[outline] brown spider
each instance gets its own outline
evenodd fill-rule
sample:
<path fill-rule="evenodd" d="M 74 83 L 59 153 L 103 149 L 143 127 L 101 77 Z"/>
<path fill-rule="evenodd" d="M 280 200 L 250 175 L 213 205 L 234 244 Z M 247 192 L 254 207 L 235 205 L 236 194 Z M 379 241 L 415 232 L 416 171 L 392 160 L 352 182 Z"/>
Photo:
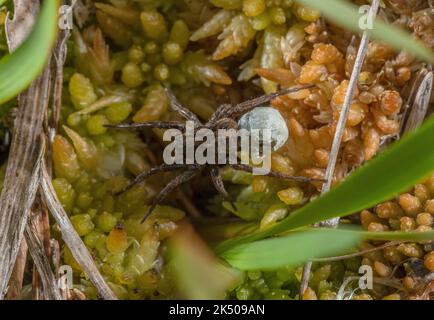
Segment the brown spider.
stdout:
<path fill-rule="evenodd" d="M 231 128 L 238 128 L 237 120 L 243 115 L 257 107 L 266 103 L 281 95 L 312 87 L 312 85 L 306 85 L 289 88 L 276 93 L 266 95 L 234 105 L 228 104 L 224 104 L 218 107 L 207 123 L 203 124 L 194 113 L 182 106 L 171 91 L 166 88 L 165 90 L 172 108 L 187 120 L 194 122 L 195 126 L 195 130 L 202 128 L 207 128 L 214 131 L 218 129 Z M 208 169 L 214 186 L 224 199 L 234 206 L 226 190 L 221 176 L 219 170 L 220 164 L 162 164 L 140 174 L 124 189 L 117 194 L 123 193 L 135 185 L 142 182 L 149 177 L 161 172 L 176 171 L 183 171 L 166 185 L 153 200 L 141 222 L 144 222 L 148 216 L 152 213 L 156 206 L 171 192 L 180 185 L 190 180 L 206 169 Z M 177 129 L 181 131 L 185 134 L 185 123 L 176 121 L 155 121 L 132 124 L 107 125 L 111 128 L 128 129 L 154 128 L 167 129 Z M 286 175 L 278 172 L 270 171 L 266 176 L 303 182 L 308 182 L 314 180 L 306 177 Z M 253 167 L 243 164 L 226 164 L 234 169 L 249 172 L 253 172 Z"/>

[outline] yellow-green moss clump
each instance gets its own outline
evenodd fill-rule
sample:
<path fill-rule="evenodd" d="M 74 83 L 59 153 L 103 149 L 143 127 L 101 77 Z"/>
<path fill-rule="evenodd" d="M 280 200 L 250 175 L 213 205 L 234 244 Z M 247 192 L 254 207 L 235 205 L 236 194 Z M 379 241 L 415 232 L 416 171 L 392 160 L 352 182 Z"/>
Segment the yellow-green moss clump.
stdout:
<path fill-rule="evenodd" d="M 179 297 L 166 258 L 166 239 L 176 230 L 185 213 L 190 197 L 204 216 L 238 218 L 242 221 L 254 222 L 264 229 L 284 218 L 319 194 L 321 183 L 304 184 L 256 176 L 224 168 L 220 170 L 237 209 L 209 190 L 210 182 L 202 177 L 187 187 L 181 197 L 172 194 L 142 225 L 140 222 L 152 199 L 173 176 L 169 174 L 160 175 L 119 194 L 135 176 L 160 163 L 163 143 L 161 130 L 130 131 L 113 129 L 106 126 L 129 122 L 184 120 L 170 109 L 163 87 L 170 87 L 182 104 L 206 121 L 221 103 L 235 103 L 296 84 L 312 84 L 316 86 L 274 100 L 272 104 L 286 119 L 290 134 L 287 144 L 272 156 L 272 170 L 287 174 L 323 178 L 334 132 L 356 52 L 350 33 L 326 24 L 317 11 L 290 0 L 159 0 L 143 1 L 97 1 L 83 27 L 74 29 L 66 65 L 60 130 L 54 139 L 52 156 L 54 167 L 53 187 L 75 228 L 92 254 L 100 271 L 120 299 L 155 299 Z M 371 43 L 351 107 L 334 180 L 339 182 L 353 169 L 375 156 L 383 139 L 396 133 L 399 128 L 398 118 L 403 102 L 400 92 L 413 74 L 415 60 L 404 53 L 397 53 L 380 43 Z M 404 243 L 355 258 L 329 263 L 315 263 L 304 299 L 335 299 L 345 277 L 356 275 L 361 263 L 371 265 L 378 276 L 385 278 L 407 258 L 415 259 L 427 270 L 434 271 L 432 244 Z M 409 192 L 360 215 L 362 225 L 370 230 L 429 230 L 434 219 L 433 189 L 430 178 Z M 302 271 L 300 267 L 247 272 L 243 281 L 226 296 L 238 299 L 297 299 Z M 63 260 L 75 269 L 77 287 L 89 298 L 98 298 L 97 293 L 74 260 L 69 250 L 63 245 Z M 379 284 L 374 292 L 356 292 L 354 299 L 405 298 L 404 293 Z M 418 279 L 412 276 L 411 266 L 406 265 L 406 275 L 401 282 L 407 291 L 416 288 Z M 365 244 L 366 249 L 378 244 Z"/>

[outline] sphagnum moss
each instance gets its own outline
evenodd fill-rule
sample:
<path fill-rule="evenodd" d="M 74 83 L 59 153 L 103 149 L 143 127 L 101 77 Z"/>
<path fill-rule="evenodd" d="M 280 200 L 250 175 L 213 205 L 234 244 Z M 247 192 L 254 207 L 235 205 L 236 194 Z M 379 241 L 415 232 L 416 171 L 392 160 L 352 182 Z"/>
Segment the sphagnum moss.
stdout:
<path fill-rule="evenodd" d="M 248 97 L 276 91 L 279 85 L 285 87 L 297 84 L 315 84 L 315 87 L 276 99 L 272 104 L 285 117 L 290 133 L 290 139 L 283 151 L 272 155 L 272 170 L 290 175 L 301 174 L 314 178 L 322 178 L 328 161 L 328 152 L 354 60 L 355 49 L 343 31 L 324 24 L 318 11 L 298 4 L 291 0 L 196 0 L 183 3 L 158 0 L 147 3 L 126 0 L 121 2 L 105 1 L 95 3 L 95 15 L 82 30 L 74 30 L 72 47 L 65 70 L 65 93 L 62 108 L 62 127 L 53 144 L 54 188 L 72 223 L 88 248 L 109 285 L 120 299 L 176 298 L 175 282 L 165 259 L 165 242 L 186 214 L 173 206 L 159 206 L 144 224 L 139 223 L 150 201 L 168 180 L 165 176 L 137 186 L 118 196 L 133 177 L 151 167 L 159 156 L 162 131 L 155 130 L 139 133 L 107 129 L 106 124 L 180 119 L 169 108 L 163 86 L 171 87 L 184 103 L 205 120 L 223 102 L 238 102 Z M 375 156 L 383 140 L 399 131 L 398 120 L 404 101 L 400 94 L 418 62 L 404 53 L 395 53 L 383 44 L 371 43 L 345 130 L 341 155 L 335 176 L 336 182 L 344 178 L 349 171 Z M 404 267 L 403 292 L 384 286 L 374 292 L 359 292 L 353 299 L 393 299 L 418 297 L 415 290 L 421 282 L 420 269 L 434 271 L 432 243 L 403 243 L 341 261 L 314 263 L 308 289 L 302 299 L 335 299 L 345 276 L 357 275 L 360 264 L 371 265 L 377 277 L 388 278 L 395 268 Z M 229 191 L 235 202 L 237 210 L 217 196 L 206 201 L 210 213 L 220 217 L 235 216 L 245 221 L 259 222 L 260 228 L 266 228 L 287 216 L 294 209 L 318 195 L 321 182 L 304 185 L 223 169 L 222 176 L 232 184 Z M 402 195 L 360 213 L 361 224 L 368 230 L 430 230 L 433 222 L 434 206 L 434 179 L 430 177 Z M 301 268 L 290 267 L 272 271 L 247 271 L 244 280 L 227 297 L 239 299 L 296 299 L 301 276 Z M 402 2 L 390 1 L 395 13 L 407 16 L 408 25 L 416 36 L 432 47 L 432 34 L 427 17 L 433 12 L 421 7 L 414 16 Z M 67 248 L 63 245 L 63 261 L 73 267 L 81 290 L 91 299 L 98 296 Z M 104 104 L 106 96 L 115 96 L 118 100 Z M 380 244 L 365 243 L 361 249 L 370 249 Z"/>

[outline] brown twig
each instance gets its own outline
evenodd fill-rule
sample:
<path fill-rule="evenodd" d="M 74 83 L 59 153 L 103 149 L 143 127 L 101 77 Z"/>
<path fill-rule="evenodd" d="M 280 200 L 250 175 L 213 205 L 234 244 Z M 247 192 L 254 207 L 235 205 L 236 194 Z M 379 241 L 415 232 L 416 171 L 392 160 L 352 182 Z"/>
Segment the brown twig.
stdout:
<path fill-rule="evenodd" d="M 373 252 L 384 249 L 388 247 L 394 246 L 404 242 L 406 241 L 393 241 L 377 247 L 375 247 L 371 248 L 357 252 L 350 254 L 338 256 L 322 258 L 317 258 L 312 261 L 319 262 L 330 262 L 344 260 L 349 259 L 363 255 L 367 253 Z"/>

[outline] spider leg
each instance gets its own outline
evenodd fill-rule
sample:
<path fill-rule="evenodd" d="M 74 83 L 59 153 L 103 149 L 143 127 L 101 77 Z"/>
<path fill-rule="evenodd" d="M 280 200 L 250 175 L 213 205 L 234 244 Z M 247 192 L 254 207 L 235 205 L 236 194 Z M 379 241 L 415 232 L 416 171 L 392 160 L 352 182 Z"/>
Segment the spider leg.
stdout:
<path fill-rule="evenodd" d="M 185 124 L 181 122 L 173 121 L 155 121 L 151 122 L 136 123 L 128 124 L 106 125 L 104 126 L 109 128 L 124 129 L 135 129 L 150 128 L 171 129 L 178 129 L 184 131 L 185 129 Z"/>
<path fill-rule="evenodd" d="M 226 111 L 225 117 L 235 118 L 251 110 L 256 107 L 269 102 L 279 96 L 295 92 L 304 89 L 310 88 L 315 85 L 311 84 L 310 85 L 298 86 L 293 87 L 282 90 L 268 95 L 264 95 L 260 97 L 245 101 L 234 106 L 230 109 Z"/>
<path fill-rule="evenodd" d="M 207 125 L 212 125 L 220 119 L 223 118 L 228 109 L 232 108 L 233 106 L 230 104 L 221 104 L 212 115 L 207 123 Z"/>
<path fill-rule="evenodd" d="M 201 122 L 197 116 L 192 112 L 183 106 L 181 104 L 177 99 L 176 97 L 170 89 L 166 87 L 164 89 L 169 100 L 169 102 L 173 110 L 177 112 L 186 119 L 195 122 L 195 124 L 201 124 Z"/>
<path fill-rule="evenodd" d="M 155 167 L 152 168 L 148 171 L 144 172 L 139 175 L 121 191 L 116 193 L 115 195 L 118 195 L 125 192 L 130 189 L 134 186 L 142 182 L 148 178 L 156 174 L 161 172 L 165 172 L 174 171 L 182 169 L 197 169 L 198 167 L 197 165 L 177 164 L 168 165 L 166 164 L 162 164 L 162 165 Z"/>
<path fill-rule="evenodd" d="M 213 123 L 211 124 L 211 128 L 214 129 L 224 129 L 222 128 L 229 129 L 238 129 L 238 123 L 234 120 L 230 118 L 220 118 Z"/>
<path fill-rule="evenodd" d="M 281 173 L 273 171 L 271 171 L 267 174 L 263 175 L 266 176 L 278 178 L 287 180 L 291 180 L 301 182 L 310 182 L 315 181 L 324 182 L 324 180 L 322 179 L 314 179 L 302 176 L 296 176 L 288 175 Z M 247 172 L 252 173 L 254 168 L 251 166 L 243 164 L 229 164 L 230 167 L 236 170 L 244 171 Z"/>
<path fill-rule="evenodd" d="M 187 170 L 179 175 L 167 184 L 153 200 L 145 215 L 141 221 L 142 224 L 149 216 L 153 211 L 158 204 L 170 193 L 177 187 L 182 184 L 188 181 L 198 174 L 200 171 L 199 172 L 199 167 L 195 167 L 197 168 Z"/>
<path fill-rule="evenodd" d="M 225 201 L 228 201 L 234 210 L 236 211 L 237 209 L 233 201 L 229 195 L 226 190 L 221 176 L 218 167 L 212 167 L 210 170 L 211 177 L 213 184 L 217 191 L 218 191 Z"/>

